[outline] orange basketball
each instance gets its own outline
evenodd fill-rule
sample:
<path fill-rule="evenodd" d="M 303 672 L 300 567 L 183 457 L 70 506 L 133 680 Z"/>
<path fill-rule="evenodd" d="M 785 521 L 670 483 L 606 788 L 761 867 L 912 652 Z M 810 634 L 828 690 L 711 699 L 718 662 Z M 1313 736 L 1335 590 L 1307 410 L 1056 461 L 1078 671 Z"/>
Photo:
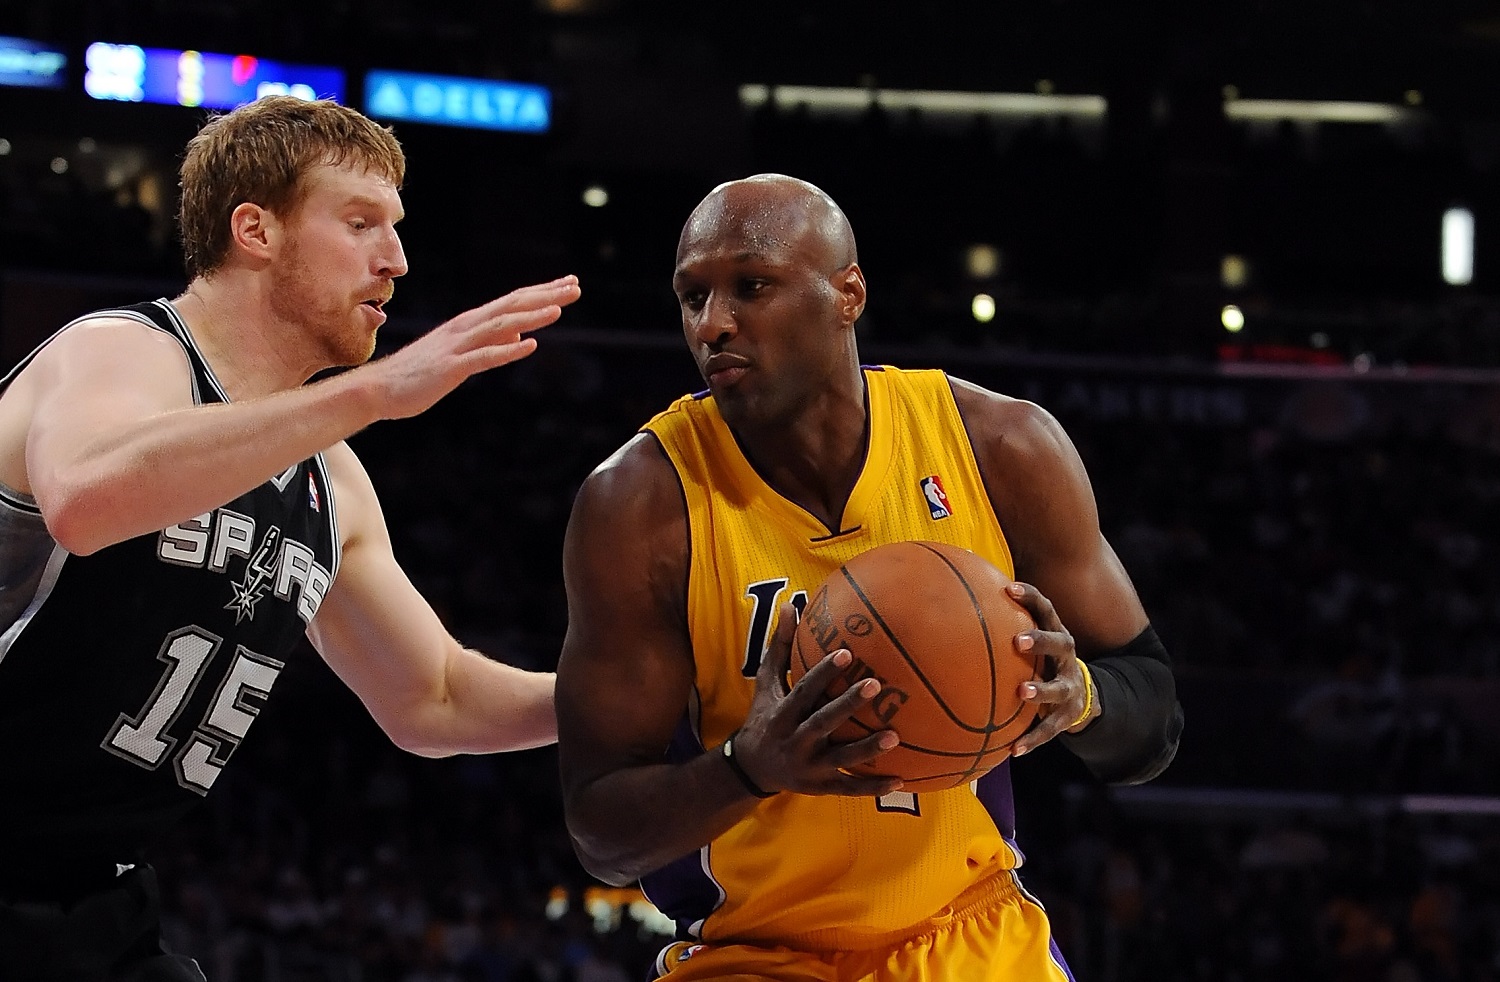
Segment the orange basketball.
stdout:
<path fill-rule="evenodd" d="M 939 543 L 910 541 L 879 546 L 859 555 L 828 576 L 807 603 L 795 635 L 789 677 L 792 685 L 828 653 L 846 647 L 854 660 L 826 689 L 830 700 L 865 678 L 876 677 L 883 685 L 876 698 L 833 732 L 834 741 L 850 741 L 890 727 L 902 740 L 897 747 L 851 772 L 902 777 L 906 791 L 925 792 L 952 787 L 975 780 L 1009 756 L 1012 743 L 1032 725 L 1037 707 L 1018 698 L 1020 683 L 1041 677 L 1041 655 L 1016 651 L 1014 635 L 1035 626 L 1028 612 L 1004 590 L 1010 580 L 988 561 L 964 549 Z"/>

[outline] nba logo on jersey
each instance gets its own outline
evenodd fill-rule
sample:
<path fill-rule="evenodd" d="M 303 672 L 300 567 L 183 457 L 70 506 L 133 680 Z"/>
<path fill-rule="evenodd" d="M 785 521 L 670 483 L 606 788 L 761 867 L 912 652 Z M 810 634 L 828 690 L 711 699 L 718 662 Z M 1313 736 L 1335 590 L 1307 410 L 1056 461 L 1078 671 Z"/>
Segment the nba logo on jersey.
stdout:
<path fill-rule="evenodd" d="M 308 486 L 309 490 L 309 504 L 312 510 L 316 512 L 320 512 L 320 497 L 318 489 L 314 480 L 310 473 Z"/>
<path fill-rule="evenodd" d="M 931 475 L 920 480 L 919 487 L 929 508 L 930 516 L 934 521 L 950 517 L 952 513 L 948 498 L 939 475 Z"/>

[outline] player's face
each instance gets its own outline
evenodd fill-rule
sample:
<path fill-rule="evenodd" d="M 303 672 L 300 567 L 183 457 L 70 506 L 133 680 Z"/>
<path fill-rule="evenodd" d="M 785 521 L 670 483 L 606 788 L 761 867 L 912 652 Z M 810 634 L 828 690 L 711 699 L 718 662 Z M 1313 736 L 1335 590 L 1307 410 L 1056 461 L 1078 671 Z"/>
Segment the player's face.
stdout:
<path fill-rule="evenodd" d="M 827 262 L 809 235 L 796 232 L 780 235 L 729 222 L 697 232 L 690 227 L 680 242 L 674 283 L 688 346 L 723 416 L 732 425 L 790 423 L 825 386 L 830 373 L 847 356 L 838 342 L 840 297 L 827 270 Z"/>
<path fill-rule="evenodd" d="M 330 366 L 358 365 L 369 359 L 374 351 L 377 330 L 387 317 L 381 308 L 393 296 L 393 279 L 406 273 L 407 263 L 394 225 L 404 216 L 398 191 L 388 179 L 357 166 L 319 165 L 304 176 L 304 197 L 283 225 L 284 237 L 271 297 L 272 309 L 283 320 L 304 324 L 318 359 Z"/>

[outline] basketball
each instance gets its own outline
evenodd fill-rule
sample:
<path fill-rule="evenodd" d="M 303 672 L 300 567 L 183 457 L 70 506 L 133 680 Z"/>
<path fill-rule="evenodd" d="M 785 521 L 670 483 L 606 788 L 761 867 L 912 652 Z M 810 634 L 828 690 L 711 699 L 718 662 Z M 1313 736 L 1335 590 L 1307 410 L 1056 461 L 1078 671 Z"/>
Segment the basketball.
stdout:
<path fill-rule="evenodd" d="M 827 654 L 846 647 L 854 658 L 826 689 L 830 700 L 865 678 L 875 677 L 883 686 L 877 696 L 831 734 L 835 742 L 852 741 L 889 727 L 900 736 L 901 744 L 868 763 L 849 769 L 851 773 L 901 777 L 905 791 L 927 793 L 974 781 L 1009 756 L 1012 743 L 1032 725 L 1037 707 L 1018 698 L 1020 683 L 1041 676 L 1041 655 L 1016 651 L 1013 636 L 1035 626 L 1030 614 L 1004 590 L 1011 580 L 988 561 L 964 549 L 934 542 L 907 541 L 876 547 L 852 559 L 828 576 L 809 599 L 795 634 L 789 676 L 792 685 Z"/>

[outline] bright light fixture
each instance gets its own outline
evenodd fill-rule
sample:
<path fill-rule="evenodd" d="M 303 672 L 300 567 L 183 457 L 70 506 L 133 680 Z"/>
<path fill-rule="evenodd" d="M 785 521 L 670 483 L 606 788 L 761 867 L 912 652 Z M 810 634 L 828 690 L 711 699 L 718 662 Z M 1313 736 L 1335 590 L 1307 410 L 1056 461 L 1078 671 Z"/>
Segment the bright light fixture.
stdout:
<path fill-rule="evenodd" d="M 1444 213 L 1442 223 L 1441 252 L 1442 274 L 1445 282 L 1451 285 L 1461 286 L 1469 284 L 1473 277 L 1474 242 L 1475 226 L 1473 212 L 1466 208 L 1453 206 Z"/>

